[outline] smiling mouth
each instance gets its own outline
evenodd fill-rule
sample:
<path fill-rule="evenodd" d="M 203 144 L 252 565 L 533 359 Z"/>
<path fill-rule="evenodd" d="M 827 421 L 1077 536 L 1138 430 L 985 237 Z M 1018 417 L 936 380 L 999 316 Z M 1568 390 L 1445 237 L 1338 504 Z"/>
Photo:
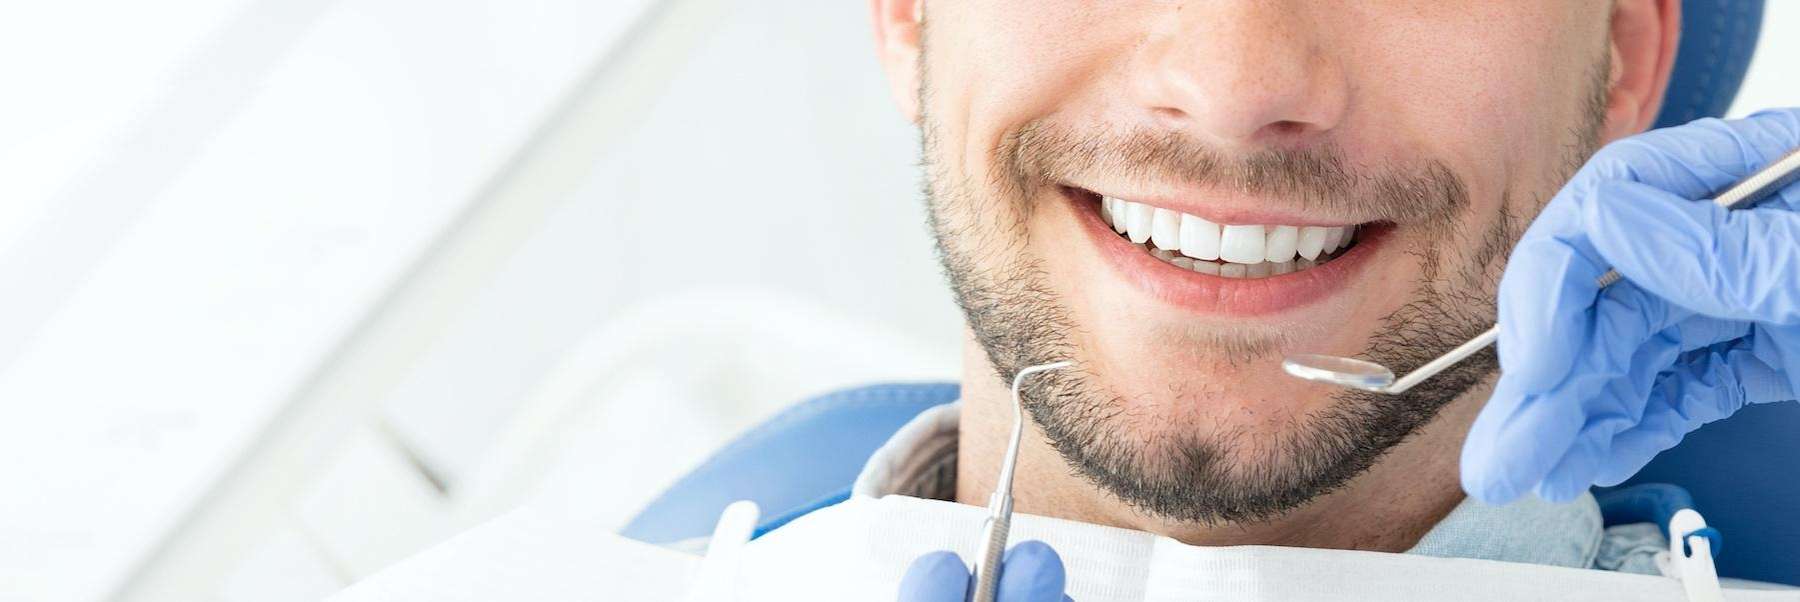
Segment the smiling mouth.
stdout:
<path fill-rule="evenodd" d="M 1074 189 L 1075 193 L 1088 198 L 1101 218 L 1114 232 L 1152 257 L 1174 266 L 1207 275 L 1245 279 L 1265 278 L 1310 270 L 1335 260 L 1356 246 L 1361 225 L 1331 226 L 1304 226 L 1273 224 L 1219 224 L 1197 216 L 1082 190 Z"/>

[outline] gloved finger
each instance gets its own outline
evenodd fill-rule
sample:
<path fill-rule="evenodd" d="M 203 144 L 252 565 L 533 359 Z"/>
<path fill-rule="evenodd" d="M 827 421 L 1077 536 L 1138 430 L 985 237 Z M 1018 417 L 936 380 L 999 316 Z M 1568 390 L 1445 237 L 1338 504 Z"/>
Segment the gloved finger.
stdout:
<path fill-rule="evenodd" d="M 1588 204 L 1584 221 L 1590 229 L 1589 242 L 1602 258 L 1630 282 L 1670 302 L 1712 317 L 1778 324 L 1800 324 L 1800 292 L 1795 292 L 1794 279 L 1800 268 L 1800 224 L 1800 213 L 1782 209 L 1761 208 L 1730 211 L 1711 203 L 1686 201 L 1642 184 L 1614 181 L 1600 187 L 1602 198 Z"/>
<path fill-rule="evenodd" d="M 1553 503 L 1563 503 L 1571 500 L 1586 488 L 1569 485 L 1574 482 L 1582 482 L 1598 470 L 1599 455 L 1606 452 L 1594 449 L 1609 444 L 1609 440 L 1584 431 L 1576 436 L 1558 459 L 1529 487 L 1537 497 Z M 1607 429 L 1618 426 L 1608 424 Z"/>
<path fill-rule="evenodd" d="M 1658 383 L 1645 405 L 1645 412 L 1633 428 L 1618 435 L 1612 445 L 1612 458 L 1594 479 L 1594 484 L 1605 486 L 1615 485 L 1629 478 L 1661 452 L 1673 447 L 1698 425 L 1724 416 L 1721 410 L 1738 405 L 1725 401 L 1742 395 L 1743 370 L 1753 365 L 1761 365 L 1761 360 L 1744 350 L 1748 342 L 1740 340 L 1721 344 L 1713 348 L 1688 351 L 1673 366 L 1658 376 Z"/>
<path fill-rule="evenodd" d="M 1502 374 L 1491 397 L 1472 425 L 1461 454 L 1461 477 L 1465 492 L 1488 504 L 1506 503 L 1535 488 L 1559 463 L 1584 456 L 1572 447 L 1595 444 L 1601 428 L 1628 428 L 1608 421 L 1609 417 L 1635 418 L 1640 409 L 1622 406 L 1631 396 L 1609 395 L 1603 389 L 1637 370 L 1644 389 L 1657 370 L 1668 365 L 1682 350 L 1670 327 L 1688 315 L 1624 282 L 1603 290 L 1593 305 L 1571 315 L 1569 323 L 1535 326 L 1554 333 L 1518 333 L 1511 339 L 1528 347 L 1510 354 L 1502 348 Z M 1554 345 L 1581 351 L 1569 355 L 1562 379 L 1553 382 L 1531 381 L 1532 372 L 1507 363 L 1507 358 L 1531 362 Z M 1515 324 L 1502 321 L 1503 345 L 1506 331 L 1521 329 Z M 1660 354 L 1657 358 L 1640 357 L 1645 354 Z"/>
<path fill-rule="evenodd" d="M 1514 384 L 1502 378 L 1495 390 L 1493 397 L 1478 415 L 1463 446 L 1460 462 L 1460 478 L 1465 492 L 1484 503 L 1498 505 L 1511 502 L 1533 487 L 1561 458 L 1585 421 L 1579 405 L 1542 402 L 1542 394 L 1518 392 Z"/>
<path fill-rule="evenodd" d="M 897 599 L 901 602 L 962 602 L 966 597 L 970 583 L 970 575 L 962 560 L 956 553 L 948 551 L 937 551 L 920 556 L 908 568 L 901 581 Z"/>
<path fill-rule="evenodd" d="M 1683 352 L 1674 338 L 1659 332 L 1630 351 L 1625 372 L 1582 397 L 1563 401 L 1583 407 L 1584 422 L 1573 440 L 1563 454 L 1543 476 L 1534 489 L 1539 497 L 1552 502 L 1565 502 L 1573 499 L 1588 488 L 1612 460 L 1616 437 L 1640 425 L 1656 390 L 1658 379 L 1677 363 Z"/>
<path fill-rule="evenodd" d="M 1687 353 L 1672 367 L 1657 376 L 1656 384 L 1645 403 L 1646 411 L 1633 427 L 1614 438 L 1599 470 L 1588 479 L 1593 485 L 1615 485 L 1629 478 L 1661 452 L 1675 446 L 1689 433 L 1705 424 L 1728 417 L 1750 401 L 1745 384 L 1757 381 L 1757 375 L 1774 373 L 1751 349 L 1749 341 L 1735 341 Z M 1545 480 L 1548 487 L 1586 487 L 1581 475 L 1555 475 Z"/>
<path fill-rule="evenodd" d="M 1611 486 L 1628 479 L 1661 452 L 1677 445 L 1687 434 L 1705 424 L 1728 417 L 1746 404 L 1795 399 L 1793 380 L 1781 370 L 1770 366 L 1768 346 L 1752 335 L 1690 350 L 1686 347 L 1699 341 L 1663 338 L 1640 349 L 1631 374 L 1606 386 L 1605 393 L 1617 401 L 1597 407 L 1626 410 L 1625 416 L 1592 414 L 1570 448 L 1534 489 L 1538 496 L 1551 501 L 1567 501 L 1592 485 Z M 1645 382 L 1645 370 L 1665 365 L 1669 367 L 1654 375 L 1654 385 L 1645 391 L 1634 385 Z M 1729 330 L 1719 327 L 1704 327 L 1691 330 L 1691 336 L 1722 335 Z M 1670 363 L 1667 350 L 1684 351 Z M 1641 409 L 1636 416 L 1628 414 L 1633 406 Z M 1764 337 L 1785 342 L 1787 337 Z"/>
<path fill-rule="evenodd" d="M 997 598 L 999 602 L 1061 602 L 1064 598 L 1065 570 L 1058 554 L 1047 543 L 1032 540 L 1021 542 L 1013 547 L 1005 554 L 997 587 Z"/>
<path fill-rule="evenodd" d="M 1743 119 L 1703 119 L 1681 126 L 1655 130 L 1620 140 L 1601 149 L 1583 167 L 1572 181 L 1630 181 L 1639 182 L 1687 199 L 1709 198 L 1722 189 L 1749 175 L 1800 145 L 1800 109 L 1778 109 L 1759 112 Z"/>
<path fill-rule="evenodd" d="M 1660 453 L 1676 445 L 1689 433 L 1707 423 L 1730 416 L 1746 403 L 1743 384 L 1746 372 L 1769 369 L 1740 341 L 1684 354 L 1675 366 L 1659 374 L 1646 402 L 1644 415 L 1632 427 L 1613 438 L 1606 455 L 1599 463 L 1599 469 L 1590 475 L 1552 473 L 1545 481 L 1545 488 L 1569 489 L 1577 487 L 1584 489 L 1589 485 L 1616 485 L 1630 478 Z"/>

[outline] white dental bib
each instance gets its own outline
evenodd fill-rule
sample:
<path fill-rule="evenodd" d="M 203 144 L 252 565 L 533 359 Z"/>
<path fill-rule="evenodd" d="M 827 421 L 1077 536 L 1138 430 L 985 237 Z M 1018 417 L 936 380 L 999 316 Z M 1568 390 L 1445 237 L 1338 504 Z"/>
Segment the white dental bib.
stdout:
<path fill-rule="evenodd" d="M 1067 594 L 1078 602 L 1225 600 L 1688 600 L 1681 581 L 1671 578 L 1505 562 L 1383 553 L 1266 546 L 1199 547 L 1142 532 L 1016 513 L 1011 541 L 1043 540 L 1059 552 L 1067 571 Z M 737 574 L 739 600 L 893 600 L 903 573 L 916 556 L 948 548 L 968 560 L 975 553 L 984 512 L 978 507 L 895 495 L 881 497 L 855 496 L 840 504 L 812 512 L 746 545 Z M 1800 600 L 1800 591 L 1727 590 L 1727 600 Z"/>

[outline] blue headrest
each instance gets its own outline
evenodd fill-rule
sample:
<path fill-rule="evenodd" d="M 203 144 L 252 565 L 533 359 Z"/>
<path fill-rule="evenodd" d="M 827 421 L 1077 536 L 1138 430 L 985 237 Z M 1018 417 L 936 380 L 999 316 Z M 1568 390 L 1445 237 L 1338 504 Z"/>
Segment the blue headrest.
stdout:
<path fill-rule="evenodd" d="M 903 425 L 928 408 L 956 400 L 960 387 L 953 383 L 873 385 L 835 392 L 799 403 L 747 431 L 663 492 L 619 532 L 624 536 L 651 543 L 665 544 L 708 535 L 724 506 L 740 499 L 756 502 L 766 523 L 818 506 L 822 500 L 841 499 L 871 454 Z"/>
<path fill-rule="evenodd" d="M 1730 106 L 1741 84 L 1757 42 L 1764 8 L 1764 0 L 1682 0 L 1683 19 L 1680 43 L 1664 102 L 1655 127 L 1680 125 L 1700 118 L 1722 116 Z"/>

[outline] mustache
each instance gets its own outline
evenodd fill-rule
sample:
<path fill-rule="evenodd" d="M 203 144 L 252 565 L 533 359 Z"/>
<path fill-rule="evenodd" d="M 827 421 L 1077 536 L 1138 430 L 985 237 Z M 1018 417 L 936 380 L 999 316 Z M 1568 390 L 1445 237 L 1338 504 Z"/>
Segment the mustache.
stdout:
<path fill-rule="evenodd" d="M 1107 173 L 1137 181 L 1177 181 L 1279 200 L 1300 210 L 1344 212 L 1378 221 L 1415 224 L 1449 224 L 1470 205 L 1466 186 L 1456 174 L 1440 161 L 1426 159 L 1412 165 L 1388 165 L 1372 168 L 1354 166 L 1337 146 L 1329 144 L 1303 149 L 1271 149 L 1229 156 L 1182 132 L 1141 129 L 1123 130 L 1078 130 L 1044 120 L 1025 123 L 1002 138 L 994 152 L 1001 179 L 1029 197 L 1038 187 L 1081 179 L 1086 174 Z"/>

